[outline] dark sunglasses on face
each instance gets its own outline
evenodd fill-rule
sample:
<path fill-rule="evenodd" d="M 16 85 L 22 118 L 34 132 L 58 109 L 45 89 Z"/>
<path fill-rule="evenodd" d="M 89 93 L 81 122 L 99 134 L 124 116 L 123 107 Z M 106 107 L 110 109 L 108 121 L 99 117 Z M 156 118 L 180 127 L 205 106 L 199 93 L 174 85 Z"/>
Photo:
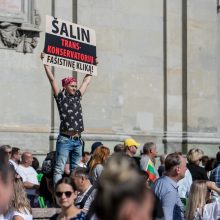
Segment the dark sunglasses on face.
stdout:
<path fill-rule="evenodd" d="M 69 198 L 72 194 L 74 192 L 68 191 L 64 192 L 55 192 L 56 197 L 61 198 L 64 193 L 67 198 Z"/>

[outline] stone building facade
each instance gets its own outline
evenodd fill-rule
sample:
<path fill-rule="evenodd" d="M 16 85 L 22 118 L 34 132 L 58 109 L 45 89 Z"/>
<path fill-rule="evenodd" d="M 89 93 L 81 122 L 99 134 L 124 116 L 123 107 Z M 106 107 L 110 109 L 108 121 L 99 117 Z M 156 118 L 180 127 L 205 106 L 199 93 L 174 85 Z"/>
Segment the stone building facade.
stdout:
<path fill-rule="evenodd" d="M 220 48 L 220 15 L 218 11 L 218 1 L 214 0 L 139 0 L 135 1 L 127 0 L 82 0 L 49 0 L 45 1 L 37 0 L 4 0 L 0 6 L 0 33 L 1 38 L 0 47 L 1 64 L 0 97 L 1 108 L 0 115 L 0 143 L 19 147 L 32 151 L 36 154 L 44 154 L 54 147 L 59 125 L 59 119 L 48 81 L 45 76 L 43 66 L 39 57 L 44 46 L 45 28 L 45 15 L 50 15 L 95 29 L 97 40 L 97 52 L 99 61 L 98 70 L 98 76 L 93 78 L 92 82 L 82 101 L 86 129 L 83 135 L 87 150 L 91 143 L 100 139 L 104 144 L 112 148 L 115 144 L 121 142 L 125 137 L 132 136 L 142 144 L 148 141 L 156 141 L 160 153 L 181 150 L 185 152 L 191 147 L 198 146 L 204 149 L 208 155 L 214 156 L 220 143 L 220 104 L 219 99 L 220 79 L 219 74 L 220 64 L 218 60 Z M 84 75 L 54 67 L 54 73 L 58 81 L 66 75 L 76 75 L 80 83 Z M 8 33 L 15 44 L 8 45 L 4 43 L 2 33 Z"/>

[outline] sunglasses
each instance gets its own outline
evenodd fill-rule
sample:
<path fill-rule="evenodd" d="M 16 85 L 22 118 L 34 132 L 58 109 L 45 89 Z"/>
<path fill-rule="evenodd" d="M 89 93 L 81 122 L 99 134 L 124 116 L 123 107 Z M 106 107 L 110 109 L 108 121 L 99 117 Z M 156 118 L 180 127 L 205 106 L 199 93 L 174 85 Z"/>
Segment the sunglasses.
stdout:
<path fill-rule="evenodd" d="M 61 198 L 64 193 L 67 198 L 69 198 L 72 194 L 74 192 L 68 191 L 64 192 L 55 192 L 56 197 Z"/>

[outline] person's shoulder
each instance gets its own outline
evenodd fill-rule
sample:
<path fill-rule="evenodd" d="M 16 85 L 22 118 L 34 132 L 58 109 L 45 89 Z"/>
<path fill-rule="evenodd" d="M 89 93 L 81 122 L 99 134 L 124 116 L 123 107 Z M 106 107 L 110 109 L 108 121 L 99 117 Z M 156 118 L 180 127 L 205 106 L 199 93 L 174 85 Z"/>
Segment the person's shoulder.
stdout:
<path fill-rule="evenodd" d="M 73 220 L 85 220 L 86 218 L 86 214 L 85 213 L 81 211 L 82 212 L 79 212 L 76 216 L 76 217 L 70 219 Z"/>
<path fill-rule="evenodd" d="M 50 220 L 54 220 L 58 219 L 59 213 L 58 213 L 54 214 L 54 215 L 50 217 Z"/>

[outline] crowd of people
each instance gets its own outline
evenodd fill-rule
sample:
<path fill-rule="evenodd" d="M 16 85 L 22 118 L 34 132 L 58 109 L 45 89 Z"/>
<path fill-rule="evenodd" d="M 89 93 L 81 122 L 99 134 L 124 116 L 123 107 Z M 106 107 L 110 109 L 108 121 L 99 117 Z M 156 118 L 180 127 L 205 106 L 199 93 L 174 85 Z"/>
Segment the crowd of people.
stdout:
<path fill-rule="evenodd" d="M 60 179 L 55 183 L 53 177 L 56 161 L 56 152 L 49 152 L 40 168 L 37 158 L 34 158 L 31 152 L 23 152 L 18 148 L 7 145 L 0 146 L 0 219 L 15 220 L 30 220 L 33 218 L 32 213 L 32 209 L 36 207 L 46 208 L 55 207 L 60 207 L 60 213 L 52 216 L 52 219 L 72 219 L 81 220 L 85 219 L 98 220 L 125 220 L 182 219 L 191 220 L 210 219 L 220 219 L 220 151 L 216 153 L 216 158 L 207 158 L 201 149 L 197 148 L 190 149 L 186 156 L 183 155 L 179 152 L 174 152 L 167 155 L 161 155 L 159 164 L 157 152 L 156 144 L 152 142 L 145 143 L 142 147 L 133 138 L 128 138 L 121 144 L 116 145 L 112 154 L 109 148 L 105 146 L 100 142 L 95 142 L 91 147 L 91 152 L 83 152 L 80 160 L 75 168 L 70 172 L 69 160 L 67 159 Z M 139 147 L 141 155 L 136 155 Z"/>

